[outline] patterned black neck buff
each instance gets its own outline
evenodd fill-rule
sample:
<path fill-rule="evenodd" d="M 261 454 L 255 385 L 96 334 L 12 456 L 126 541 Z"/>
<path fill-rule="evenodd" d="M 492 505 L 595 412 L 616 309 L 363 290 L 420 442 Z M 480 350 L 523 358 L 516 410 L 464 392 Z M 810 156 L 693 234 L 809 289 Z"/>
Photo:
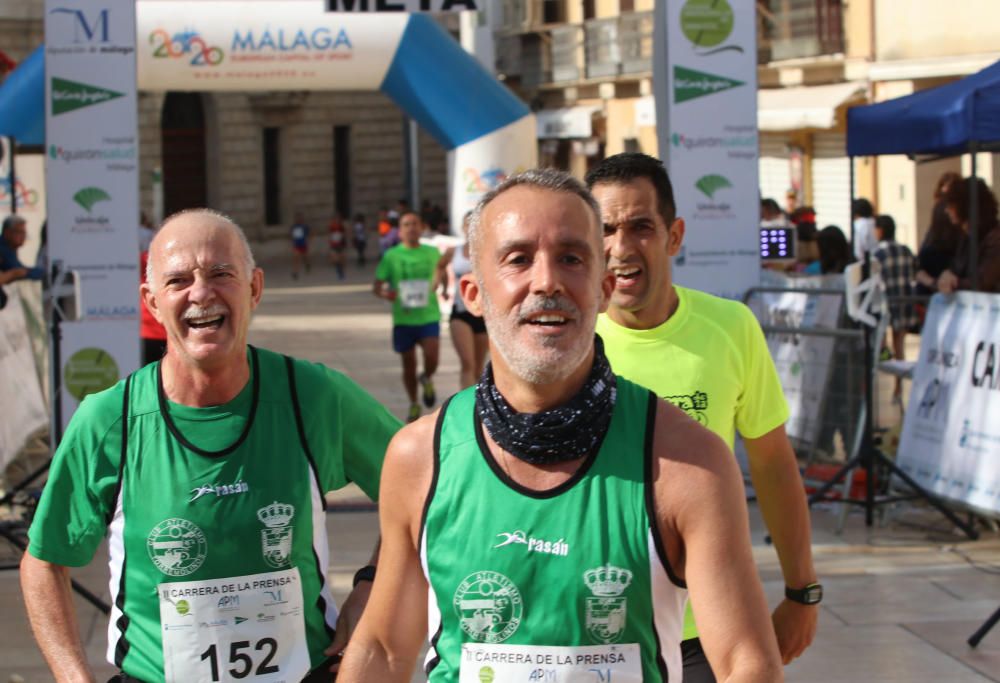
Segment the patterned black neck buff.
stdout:
<path fill-rule="evenodd" d="M 550 464 L 572 460 L 593 453 L 601 442 L 608 429 L 616 399 L 616 381 L 604 352 L 602 340 L 595 336 L 595 350 L 593 367 L 584 385 L 568 402 L 556 408 L 537 413 L 519 413 L 512 408 L 496 387 L 491 363 L 487 365 L 476 389 L 475 406 L 482 423 L 491 437 L 500 447 L 523 461 L 533 464 Z"/>

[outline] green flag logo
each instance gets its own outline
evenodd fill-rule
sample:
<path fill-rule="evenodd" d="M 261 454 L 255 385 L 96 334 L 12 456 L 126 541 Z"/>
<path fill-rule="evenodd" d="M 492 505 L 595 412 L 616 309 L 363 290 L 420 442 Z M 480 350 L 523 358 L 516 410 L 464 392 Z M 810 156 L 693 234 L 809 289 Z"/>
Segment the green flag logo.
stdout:
<path fill-rule="evenodd" d="M 731 182 L 724 176 L 713 174 L 702 176 L 695 184 L 697 189 L 710 199 L 714 199 L 715 192 L 721 189 L 733 187 Z"/>
<path fill-rule="evenodd" d="M 679 66 L 674 66 L 674 103 L 681 103 L 704 96 L 713 94 L 744 85 L 744 82 Z"/>
<path fill-rule="evenodd" d="M 52 105 L 52 115 L 58 115 L 93 105 L 98 104 L 124 96 L 122 93 L 90 85 L 53 77 L 51 81 Z"/>
<path fill-rule="evenodd" d="M 100 188 L 94 187 L 87 187 L 80 190 L 73 195 L 73 199 L 78 205 L 89 213 L 97 202 L 111 200 L 111 196 L 107 192 Z"/>

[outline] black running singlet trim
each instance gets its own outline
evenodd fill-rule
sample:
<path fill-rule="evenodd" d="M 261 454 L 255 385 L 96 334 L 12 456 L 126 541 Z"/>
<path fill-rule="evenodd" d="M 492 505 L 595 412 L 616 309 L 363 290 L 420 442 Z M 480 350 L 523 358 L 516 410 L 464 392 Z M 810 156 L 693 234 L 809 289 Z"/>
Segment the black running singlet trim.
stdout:
<path fill-rule="evenodd" d="M 534 490 L 521 485 L 510 477 L 491 454 L 485 437 L 482 422 L 477 411 L 473 408 L 474 428 L 477 442 L 481 454 L 486 463 L 501 482 L 519 494 L 536 499 L 548 499 L 556 497 L 569 490 L 585 477 L 596 461 L 611 427 L 602 435 L 597 445 L 590 454 L 586 456 L 583 462 L 574 474 L 564 482 L 552 488 L 544 490 Z"/>
<path fill-rule="evenodd" d="M 129 619 L 124 609 L 125 595 L 125 583 L 127 559 L 125 555 L 125 545 L 123 541 L 122 550 L 123 554 L 120 578 L 115 604 L 121 615 L 115 622 L 116 628 L 120 634 L 115 646 L 114 657 L 114 665 L 121 669 L 130 647 L 126 634 L 129 623 Z M 130 411 L 130 389 L 132 374 L 125 381 L 123 396 L 121 441 L 122 440 L 120 460 L 118 470 L 118 478 L 112 508 L 108 514 L 108 525 L 112 522 L 121 494 L 128 447 L 128 426 Z"/>
<path fill-rule="evenodd" d="M 293 358 L 284 356 L 289 385 L 290 395 L 298 434 L 301 446 L 306 456 L 318 488 L 322 502 L 322 510 L 327 511 L 327 505 L 321 489 L 319 475 L 315 460 L 308 442 L 298 396 L 295 375 Z"/>
<path fill-rule="evenodd" d="M 310 470 L 316 484 L 323 511 L 327 510 L 326 500 L 323 494 L 317 467 L 307 439 L 298 396 L 294 368 L 294 362 L 292 358 L 286 355 L 284 357 L 291 401 L 300 444 L 309 464 Z M 323 590 L 326 585 L 326 577 L 319 556 L 314 546 L 312 549 L 312 553 L 320 589 L 317 596 L 316 606 L 323 618 L 323 624 L 328 637 L 332 640 L 335 635 L 335 627 L 326 621 L 327 603 L 323 595 Z"/>
<path fill-rule="evenodd" d="M 424 503 L 421 517 L 419 538 L 423 547 L 425 541 L 427 520 L 430 506 L 437 488 L 441 466 L 440 449 L 441 436 L 445 414 L 453 397 L 449 397 L 443 404 L 437 418 L 433 438 L 433 464 L 432 479 Z M 429 676 L 430 672 L 440 663 L 441 658 L 437 650 L 437 645 L 443 630 L 443 617 L 437 630 L 430 639 L 430 647 L 434 652 L 434 657 L 427 661 L 424 667 L 425 674 Z M 427 576 L 429 590 L 434 591 L 430 584 L 430 577 Z"/>
<path fill-rule="evenodd" d="M 655 486 L 654 475 L 654 440 L 657 409 L 659 399 L 650 391 L 647 403 L 647 411 L 644 451 L 645 487 L 645 498 L 647 515 L 655 548 L 660 562 L 672 583 L 683 589 L 687 589 L 686 583 L 675 574 L 668 558 L 657 522 L 654 490 Z"/>
<path fill-rule="evenodd" d="M 160 413 L 171 434 L 186 448 L 200 455 L 207 457 L 223 457 L 233 452 L 242 445 L 248 436 L 253 426 L 258 405 L 260 386 L 260 371 L 256 347 L 248 345 L 251 353 L 252 401 L 249 415 L 242 433 L 229 447 L 216 451 L 211 451 L 199 448 L 187 439 L 180 431 L 170 416 L 162 379 L 162 361 L 157 361 L 157 389 L 159 408 Z"/>

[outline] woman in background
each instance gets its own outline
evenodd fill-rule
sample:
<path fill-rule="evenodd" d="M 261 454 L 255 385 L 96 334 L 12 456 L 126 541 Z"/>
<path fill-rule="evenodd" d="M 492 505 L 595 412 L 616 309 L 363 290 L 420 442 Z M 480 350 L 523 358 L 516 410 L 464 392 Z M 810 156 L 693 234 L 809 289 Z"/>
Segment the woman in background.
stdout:
<path fill-rule="evenodd" d="M 1000 220 L 998 216 L 998 203 L 993 193 L 982 179 L 970 177 L 958 182 L 952 183 L 945 195 L 944 200 L 949 217 L 962 229 L 963 236 L 951 265 L 939 277 L 937 282 L 938 290 L 944 293 L 950 293 L 958 289 L 974 289 L 985 292 L 1000 292 Z M 977 261 L 975 272 L 978 282 L 974 283 L 969 236 L 974 233 L 977 239 Z M 971 224 L 970 204 L 971 190 L 975 183 L 977 193 L 975 225 Z"/>
<path fill-rule="evenodd" d="M 944 199 L 945 194 L 953 183 L 962 181 L 958 173 L 946 172 L 940 177 L 935 188 L 931 222 L 917 255 L 916 294 L 928 297 L 937 291 L 937 280 L 953 261 L 962 235 L 961 229 L 953 222 L 948 213 Z"/>
<path fill-rule="evenodd" d="M 454 283 L 452 287 L 453 305 L 450 321 L 451 338 L 460 362 L 460 388 L 465 388 L 476 383 L 482 374 L 488 349 L 488 340 L 485 324 L 482 317 L 476 316 L 467 310 L 462 299 L 459 288 L 460 278 L 472 270 L 469 253 L 468 236 L 468 223 L 470 214 L 468 212 L 463 219 L 462 230 L 467 241 L 446 251 L 439 264 L 439 268 L 450 268 L 452 278 L 440 280 Z"/>

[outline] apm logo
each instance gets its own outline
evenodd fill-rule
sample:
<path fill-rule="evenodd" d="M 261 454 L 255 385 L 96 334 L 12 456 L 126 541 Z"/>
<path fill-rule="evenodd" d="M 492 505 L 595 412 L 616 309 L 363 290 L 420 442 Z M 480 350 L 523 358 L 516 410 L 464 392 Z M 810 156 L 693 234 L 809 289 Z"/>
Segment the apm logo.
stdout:
<path fill-rule="evenodd" d="M 105 43 L 109 42 L 109 9 L 103 9 L 96 13 L 96 17 L 87 15 L 84 10 L 62 7 L 51 10 L 49 14 L 60 15 L 67 15 L 73 21 L 74 29 L 74 43 L 99 41 Z"/>

